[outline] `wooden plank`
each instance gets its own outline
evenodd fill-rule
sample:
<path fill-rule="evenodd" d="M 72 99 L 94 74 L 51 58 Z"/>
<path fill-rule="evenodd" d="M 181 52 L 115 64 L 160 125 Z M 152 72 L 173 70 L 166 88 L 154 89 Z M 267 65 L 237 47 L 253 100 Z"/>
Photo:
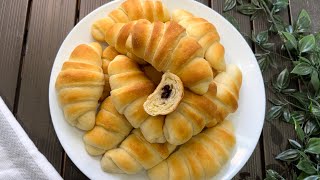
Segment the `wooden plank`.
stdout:
<path fill-rule="evenodd" d="M 263 165 L 261 159 L 261 152 L 260 143 L 258 143 L 258 144 L 255 149 L 255 150 L 246 164 L 241 170 L 234 178 L 235 179 L 262 179 L 262 167 Z M 234 11 L 230 11 L 232 12 L 229 12 L 232 16 L 236 18 L 239 23 L 241 33 L 251 36 L 251 30 L 252 32 L 250 18 Z M 222 1 L 212 0 L 211 2 L 212 8 L 218 12 L 218 13 L 222 14 L 224 5 L 224 1 Z M 249 45 L 251 46 L 250 42 Z"/>
<path fill-rule="evenodd" d="M 38 148 L 60 173 L 61 169 L 62 159 L 63 154 L 63 150 L 55 134 L 51 121 L 48 104 L 48 89 L 50 73 L 57 52 L 63 40 L 74 25 L 74 21 L 76 5 L 76 0 L 49 0 L 45 1 L 41 0 L 33 0 L 31 9 L 30 24 L 26 46 L 26 53 L 23 62 L 21 77 L 21 89 L 19 95 L 19 100 L 17 114 L 23 125 L 24 129 Z"/>
<path fill-rule="evenodd" d="M 263 167 L 263 176 L 265 179 L 265 170 L 272 169 L 283 174 L 285 177 L 291 176 L 283 170 L 286 168 L 278 161 L 273 158 L 281 152 L 287 148 L 288 143 L 287 139 L 295 137 L 295 133 L 292 125 L 286 123 L 282 121 L 274 120 L 276 121 L 270 122 L 266 121 L 264 125 L 263 132 L 264 161 L 265 167 Z M 275 75 L 276 75 L 286 67 L 290 64 L 287 60 L 277 56 L 276 61 L 279 64 L 277 69 L 271 67 L 270 69 L 263 73 L 264 81 L 269 83 Z M 269 27 L 267 23 L 268 23 L 266 16 L 260 17 L 253 21 L 253 25 L 254 33 L 256 34 L 267 29 Z M 284 56 L 285 56 L 285 52 L 281 51 L 281 44 L 278 42 L 282 42 L 277 38 L 273 38 L 276 36 L 271 36 L 270 41 L 271 42 L 275 43 L 274 51 Z M 285 21 L 285 22 L 289 23 L 288 10 L 284 10 L 279 14 Z M 267 99 L 274 97 L 271 91 L 266 87 L 266 93 Z M 267 111 L 271 107 L 271 103 L 267 102 Z"/>
<path fill-rule="evenodd" d="M 210 0 L 195 0 L 205 5 L 210 7 Z"/>
<path fill-rule="evenodd" d="M 0 94 L 8 106 L 11 111 L 13 110 L 16 90 L 19 71 L 20 62 L 22 53 L 23 43 L 27 13 L 28 4 L 28 0 L 13 0 L 9 1 L 0 1 L 0 37 L 1 41 L 0 50 L 0 88 Z"/>
<path fill-rule="evenodd" d="M 320 5 L 320 1 L 318 0 L 303 0 L 305 1 L 290 0 L 290 14 L 292 22 L 297 20 L 297 18 L 301 10 L 304 9 L 308 12 L 312 20 L 312 30 L 315 31 L 319 31 L 320 27 L 320 20 L 319 15 L 320 11 L 319 9 Z"/>

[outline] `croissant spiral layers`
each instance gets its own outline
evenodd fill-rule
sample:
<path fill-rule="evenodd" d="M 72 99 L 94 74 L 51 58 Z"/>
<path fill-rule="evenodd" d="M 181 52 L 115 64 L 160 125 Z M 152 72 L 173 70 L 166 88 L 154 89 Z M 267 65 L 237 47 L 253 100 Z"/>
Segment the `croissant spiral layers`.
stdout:
<path fill-rule="evenodd" d="M 209 179 L 213 176 L 219 171 L 229 158 L 231 150 L 232 150 L 236 142 L 235 135 L 234 137 L 233 127 L 230 121 L 226 120 L 216 126 L 208 129 L 202 132 L 181 146 L 177 151 L 172 154 L 165 160 L 160 163 L 154 167 L 148 170 L 148 175 L 151 180 L 163 180 L 198 179 Z"/>
<path fill-rule="evenodd" d="M 168 157 L 174 150 L 176 146 L 167 143 L 161 144 L 154 143 L 150 143 L 144 139 L 139 129 L 134 129 L 132 133 L 122 142 L 119 148 L 113 149 L 106 152 L 101 160 L 101 165 L 103 170 L 108 172 L 115 173 L 119 173 L 134 174 L 144 169 L 149 169 L 153 167 Z"/>
<path fill-rule="evenodd" d="M 163 130 L 166 138 L 169 143 L 177 145 L 185 143 L 193 136 L 201 132 L 205 126 L 211 127 L 224 120 L 229 113 L 235 112 L 238 106 L 238 102 L 240 87 L 241 87 L 242 77 L 241 71 L 234 65 L 227 65 L 226 71 L 218 74 L 210 85 L 208 92 L 201 96 L 195 94 L 186 90 L 183 98 L 175 111 L 166 116 L 165 122 Z"/>
<path fill-rule="evenodd" d="M 115 47 L 117 51 L 123 54 L 129 52 L 140 58 L 144 59 L 159 71 L 166 72 L 168 71 L 178 76 L 182 81 L 185 87 L 189 88 L 193 92 L 201 95 L 207 92 L 209 85 L 213 79 L 213 73 L 209 63 L 203 58 L 203 49 L 199 43 L 197 42 L 195 38 L 187 36 L 185 29 L 175 22 L 166 22 L 168 23 L 156 22 L 152 23 L 146 20 L 140 20 L 127 23 L 115 23 L 106 33 L 106 42 L 110 45 Z"/>
<path fill-rule="evenodd" d="M 74 49 L 69 58 L 69 60 L 64 63 L 62 69 L 57 78 L 55 86 L 57 93 L 59 102 L 63 109 L 64 114 L 65 118 L 71 125 L 75 126 L 80 129 L 84 130 L 88 130 L 92 129 L 95 123 L 95 118 L 96 110 L 98 106 L 98 101 L 101 96 L 103 90 L 104 82 L 105 84 L 104 75 L 101 66 L 102 66 L 101 57 L 102 50 L 101 46 L 97 43 L 91 43 L 87 45 L 83 44 L 78 46 Z"/>
<path fill-rule="evenodd" d="M 96 120 L 95 127 L 91 130 L 85 133 L 83 138 L 87 152 L 92 155 L 100 155 L 104 154 L 108 150 L 114 148 L 124 139 L 128 136 L 133 127 L 131 125 L 123 115 L 119 114 L 113 105 L 110 96 L 103 101 L 101 105 L 100 110 L 97 115 Z"/>
<path fill-rule="evenodd" d="M 215 70 L 220 71 L 225 71 L 226 66 L 224 58 L 225 51 L 223 46 L 220 43 L 220 38 L 218 33 L 214 25 L 210 23 L 206 20 L 202 18 L 196 17 L 192 14 L 184 10 L 174 10 L 172 17 L 173 21 L 177 22 L 186 29 L 188 36 L 194 37 L 199 43 L 203 47 L 204 51 L 205 58 Z"/>
<path fill-rule="evenodd" d="M 160 0 L 152 1 L 154 0 L 127 0 L 121 4 L 118 8 L 110 12 L 107 17 L 98 20 L 94 22 L 91 29 L 91 33 L 95 40 L 100 41 L 104 41 L 106 31 L 115 23 L 126 23 L 135 20 L 142 19 L 146 19 L 152 22 L 155 21 L 160 21 L 165 22 L 170 20 L 170 16 L 167 9 Z"/>
<path fill-rule="evenodd" d="M 108 73 L 110 77 L 109 80 L 111 88 L 111 98 L 114 105 L 120 114 L 124 114 L 125 116 L 134 128 L 141 128 L 142 133 L 148 141 L 154 143 L 154 142 L 161 143 L 165 142 L 163 131 L 164 116 L 151 116 L 144 111 L 143 105 L 149 95 L 155 90 L 155 86 L 152 81 L 147 78 L 145 74 L 141 71 L 137 63 L 134 61 L 123 55 L 118 55 L 109 65 L 108 69 Z"/>

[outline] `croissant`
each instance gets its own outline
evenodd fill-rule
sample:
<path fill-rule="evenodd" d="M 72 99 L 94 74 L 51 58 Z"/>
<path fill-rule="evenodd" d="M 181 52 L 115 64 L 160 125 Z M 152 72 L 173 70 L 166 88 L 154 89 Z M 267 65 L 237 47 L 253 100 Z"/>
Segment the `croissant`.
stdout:
<path fill-rule="evenodd" d="M 160 82 L 162 78 L 163 73 L 156 70 L 153 66 L 149 65 L 144 66 L 140 67 L 142 68 L 142 70 L 145 74 L 154 84 L 158 85 Z"/>
<path fill-rule="evenodd" d="M 185 144 L 182 145 L 177 151 L 172 154 L 165 160 L 160 163 L 154 167 L 148 170 L 148 175 L 151 180 L 160 180 L 167 179 L 165 180 L 196 179 L 209 179 L 215 175 L 216 175 L 229 158 L 232 149 L 233 149 L 236 142 L 235 136 L 233 131 L 233 127 L 230 121 L 226 120 L 214 127 L 210 128 L 195 136 Z"/>
<path fill-rule="evenodd" d="M 126 54 L 126 51 L 130 52 L 138 57 L 143 59 L 152 65 L 156 70 L 164 72 L 168 71 L 178 76 L 182 81 L 185 87 L 189 88 L 193 92 L 201 95 L 207 92 L 209 85 L 213 78 L 213 73 L 209 63 L 203 58 L 203 50 L 200 44 L 194 38 L 187 36 L 184 28 L 175 22 L 166 22 L 168 23 L 156 22 L 152 23 L 146 20 L 140 20 L 132 22 L 126 24 L 122 23 L 115 23 L 106 33 L 106 42 L 116 48 L 119 53 Z"/>
<path fill-rule="evenodd" d="M 165 142 L 163 131 L 164 116 L 151 116 L 144 111 L 143 104 L 147 98 L 154 90 L 155 86 L 151 80 L 149 80 L 141 70 L 136 62 L 123 55 L 118 55 L 109 65 L 108 69 L 108 73 L 110 76 L 109 80 L 111 88 L 111 98 L 114 105 L 120 114 L 124 114 L 125 116 L 134 128 L 138 128 L 140 127 L 143 134 L 148 141 L 154 143 L 154 142 L 161 143 Z"/>
<path fill-rule="evenodd" d="M 100 155 L 104 154 L 108 150 L 114 148 L 124 139 L 128 136 L 133 127 L 131 125 L 123 115 L 119 114 L 113 105 L 110 96 L 103 101 L 101 105 L 100 110 L 97 115 L 96 120 L 95 127 L 91 130 L 85 133 L 83 138 L 87 152 L 92 155 Z"/>
<path fill-rule="evenodd" d="M 55 86 L 57 92 L 58 100 L 63 110 L 65 118 L 71 125 L 83 130 L 88 130 L 92 129 L 95 123 L 95 116 L 98 105 L 98 101 L 102 94 L 104 83 L 105 83 L 102 68 L 101 56 L 102 50 L 101 46 L 97 43 L 91 43 L 87 45 L 83 44 L 76 47 L 71 54 L 68 61 L 64 62 L 62 69 L 57 78 Z"/>
<path fill-rule="evenodd" d="M 110 91 L 111 91 L 109 82 L 108 67 L 110 62 L 119 54 L 114 47 L 110 46 L 109 46 L 103 51 L 102 56 L 102 67 L 105 79 L 105 83 L 102 95 L 100 98 L 101 103 L 104 99 L 110 95 Z"/>
<path fill-rule="evenodd" d="M 147 100 L 144 104 L 144 108 L 146 112 L 150 115 L 154 116 L 159 115 L 166 115 L 174 111 L 177 107 L 181 100 L 183 96 L 184 88 L 180 78 L 173 74 L 168 72 L 167 72 L 163 74 L 162 79 L 160 83 L 152 94 L 148 96 Z"/>
<path fill-rule="evenodd" d="M 126 23 L 130 21 L 141 19 L 146 19 L 152 22 L 155 21 L 160 21 L 165 22 L 170 20 L 170 16 L 167 9 L 160 0 L 152 1 L 154 0 L 127 0 L 121 4 L 118 8 L 110 12 L 107 17 L 98 20 L 94 22 L 91 29 L 91 33 L 94 39 L 98 41 L 104 41 L 106 31 L 115 23 Z"/>
<path fill-rule="evenodd" d="M 220 71 L 224 71 L 226 67 L 224 56 L 225 52 L 224 48 L 220 43 L 220 38 L 215 26 L 210 23 L 205 19 L 196 17 L 191 13 L 184 10 L 178 9 L 173 12 L 172 17 L 173 21 L 177 22 L 186 29 L 187 35 L 196 38 L 200 45 L 204 48 L 205 58 L 215 70 Z"/>
<path fill-rule="evenodd" d="M 241 87 L 242 77 L 241 71 L 234 65 L 227 65 L 226 71 L 218 74 L 210 85 L 207 93 L 202 96 L 197 95 L 189 91 L 185 91 L 183 98 L 175 111 L 166 116 L 165 122 L 163 130 L 167 141 L 172 144 L 179 145 L 185 143 L 193 136 L 201 132 L 205 126 L 211 127 L 224 120 L 228 114 L 233 112 L 237 109 L 238 105 L 239 92 Z"/>
<path fill-rule="evenodd" d="M 113 149 L 106 152 L 101 160 L 101 166 L 104 171 L 112 173 L 119 173 L 134 174 L 144 169 L 149 169 L 153 167 L 165 159 L 175 150 L 176 146 L 166 143 L 162 144 L 150 143 L 145 140 L 139 129 L 134 129 L 132 133 L 122 142 L 119 148 Z"/>

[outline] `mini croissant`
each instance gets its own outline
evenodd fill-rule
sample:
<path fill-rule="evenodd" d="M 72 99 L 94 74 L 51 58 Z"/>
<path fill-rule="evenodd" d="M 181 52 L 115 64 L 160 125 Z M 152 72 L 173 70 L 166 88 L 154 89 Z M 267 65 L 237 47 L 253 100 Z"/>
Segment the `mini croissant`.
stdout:
<path fill-rule="evenodd" d="M 185 144 L 182 145 L 177 151 L 172 154 L 165 160 L 160 163 L 154 167 L 148 170 L 148 175 L 151 180 L 167 180 L 194 179 L 199 180 L 212 178 L 219 171 L 229 158 L 232 149 L 233 149 L 236 142 L 235 136 L 233 130 L 233 126 L 230 121 L 226 120 L 213 127 L 205 130 L 196 136 L 191 139 Z"/>
<path fill-rule="evenodd" d="M 213 73 L 209 63 L 203 58 L 203 49 L 196 39 L 188 36 L 184 28 L 176 22 L 170 21 L 166 23 L 158 22 L 152 23 L 144 19 L 127 23 L 117 23 L 110 27 L 110 28 L 106 33 L 106 42 L 116 48 L 119 53 L 126 54 L 129 52 L 151 64 L 153 67 L 159 71 L 166 72 L 168 71 L 178 76 L 186 87 L 190 89 L 193 92 L 201 95 L 207 92 L 209 85 L 213 79 Z"/>
<path fill-rule="evenodd" d="M 142 19 L 146 19 L 152 22 L 156 21 L 160 21 L 165 22 L 170 20 L 170 16 L 167 9 L 160 0 L 127 0 L 121 4 L 118 8 L 110 12 L 107 17 L 98 20 L 93 24 L 91 29 L 91 33 L 95 40 L 100 41 L 104 41 L 106 31 L 115 23 L 126 23 L 135 20 Z"/>
<path fill-rule="evenodd" d="M 103 88 L 105 81 L 103 72 L 101 67 L 102 65 L 101 57 L 102 49 L 98 43 L 91 43 L 89 44 L 82 44 L 76 47 L 71 54 L 68 61 L 64 62 L 62 69 L 57 78 L 55 86 L 59 102 L 63 109 L 65 118 L 71 125 L 83 130 L 89 130 L 93 128 L 95 121 L 96 110 L 98 106 L 98 101 L 102 94 Z"/>
<path fill-rule="evenodd" d="M 96 120 L 95 127 L 91 130 L 85 133 L 83 138 L 87 152 L 92 155 L 100 155 L 104 154 L 108 150 L 114 148 L 124 139 L 128 136 L 133 127 L 131 125 L 123 115 L 119 114 L 112 103 L 111 98 L 109 97 L 103 101 L 101 105 L 100 110 L 97 115 Z"/>
<path fill-rule="evenodd" d="M 132 133 L 124 140 L 118 148 L 110 150 L 106 152 L 101 160 L 101 165 L 103 170 L 109 172 L 114 173 L 118 173 L 135 174 L 144 169 L 149 169 L 153 167 L 165 159 L 175 150 L 176 146 L 166 143 L 161 144 L 153 143 L 149 143 L 144 137 L 141 133 L 139 129 L 134 129 Z"/>
<path fill-rule="evenodd" d="M 205 126 L 211 127 L 224 120 L 227 116 L 229 114 L 235 111 L 238 107 L 238 101 L 240 89 L 242 81 L 242 74 L 238 67 L 234 65 L 227 65 L 226 71 L 218 74 L 210 85 L 207 93 L 202 96 L 197 95 L 189 91 L 186 90 L 183 98 L 175 111 L 166 116 L 164 127 L 164 133 L 166 138 L 169 143 L 177 145 L 185 143 L 193 136 L 201 132 Z"/>
<path fill-rule="evenodd" d="M 195 38 L 203 48 L 205 54 L 205 58 L 215 70 L 220 71 L 225 71 L 226 66 L 224 58 L 225 51 L 223 46 L 220 43 L 220 38 L 218 33 L 214 25 L 210 23 L 206 20 L 202 18 L 196 17 L 192 14 L 184 10 L 179 9 L 174 11 L 172 17 L 173 21 L 177 22 L 186 29 L 186 33 L 190 36 Z"/>
<path fill-rule="evenodd" d="M 119 55 L 109 64 L 108 73 L 110 77 L 109 80 L 111 88 L 111 98 L 114 105 L 120 114 L 124 114 L 124 115 L 128 120 L 134 128 L 141 128 L 141 132 L 149 142 L 156 143 L 154 142 L 161 143 L 165 142 L 165 138 L 162 130 L 164 122 L 164 116 L 151 116 L 144 111 L 143 105 L 149 95 L 155 90 L 155 86 L 151 80 L 149 80 L 139 67 L 137 63 L 126 56 L 122 55 Z"/>

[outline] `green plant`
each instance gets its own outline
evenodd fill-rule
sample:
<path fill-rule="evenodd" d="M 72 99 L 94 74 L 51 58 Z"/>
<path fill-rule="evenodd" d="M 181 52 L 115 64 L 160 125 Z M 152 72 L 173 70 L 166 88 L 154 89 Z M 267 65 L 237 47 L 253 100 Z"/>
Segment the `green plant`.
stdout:
<path fill-rule="evenodd" d="M 276 159 L 287 164 L 294 179 L 299 179 L 316 180 L 320 179 L 320 140 L 319 136 L 320 132 L 320 83 L 319 79 L 320 71 L 320 33 L 312 33 L 310 29 L 312 22 L 309 15 L 306 10 L 301 10 L 296 22 L 291 25 L 285 23 L 283 19 L 277 14 L 288 6 L 288 0 L 251 0 L 250 2 L 242 0 L 225 0 L 224 16 L 239 29 L 237 21 L 227 12 L 235 8 L 239 12 L 250 17 L 253 20 L 260 16 L 265 16 L 269 24 L 268 29 L 258 33 L 250 38 L 258 49 L 255 55 L 262 71 L 266 70 L 273 67 L 278 67 L 278 57 L 290 62 L 290 66 L 286 67 L 270 82 L 266 86 L 276 97 L 269 100 L 272 104 L 266 115 L 266 120 L 270 121 L 275 119 L 279 119 L 292 124 L 297 134 L 297 140 L 289 139 L 290 148 L 279 154 Z M 285 56 L 279 54 L 273 51 L 274 44 L 269 42 L 269 36 L 276 36 L 281 40 L 282 50 L 286 52 Z M 280 174 L 271 169 L 266 172 L 266 180 L 284 179 Z M 292 83 L 299 84 L 299 86 L 291 86 Z"/>

